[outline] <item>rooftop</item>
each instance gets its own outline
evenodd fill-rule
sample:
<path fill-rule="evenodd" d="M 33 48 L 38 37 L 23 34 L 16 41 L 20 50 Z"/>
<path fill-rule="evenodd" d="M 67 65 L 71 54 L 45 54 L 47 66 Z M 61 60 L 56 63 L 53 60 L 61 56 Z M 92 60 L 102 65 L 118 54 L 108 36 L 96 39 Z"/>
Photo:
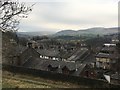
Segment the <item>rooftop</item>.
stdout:
<path fill-rule="evenodd" d="M 53 67 L 57 67 L 61 69 L 62 71 L 62 68 L 66 66 L 70 71 L 74 70 L 78 69 L 77 70 L 74 74 L 76 75 L 80 73 L 84 68 L 86 65 L 87 64 L 83 64 L 71 62 L 59 61 L 48 60 L 37 58 L 36 59 L 31 57 L 23 66 L 29 68 L 31 68 L 41 70 L 47 71 L 48 70 L 48 66 L 51 65 Z M 59 71 L 58 73 L 60 73 Z"/>

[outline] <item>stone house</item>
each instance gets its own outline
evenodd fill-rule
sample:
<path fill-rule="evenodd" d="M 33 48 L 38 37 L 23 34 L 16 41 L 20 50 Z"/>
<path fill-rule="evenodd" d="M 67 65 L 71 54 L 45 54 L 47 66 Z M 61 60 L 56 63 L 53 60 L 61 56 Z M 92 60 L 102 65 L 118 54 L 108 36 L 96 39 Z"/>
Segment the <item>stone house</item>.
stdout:
<path fill-rule="evenodd" d="M 118 59 L 118 54 L 116 50 L 116 44 L 104 44 L 104 45 L 100 52 L 95 56 L 96 58 L 96 65 L 98 68 L 107 69 L 113 69 L 114 64 L 116 64 Z"/>

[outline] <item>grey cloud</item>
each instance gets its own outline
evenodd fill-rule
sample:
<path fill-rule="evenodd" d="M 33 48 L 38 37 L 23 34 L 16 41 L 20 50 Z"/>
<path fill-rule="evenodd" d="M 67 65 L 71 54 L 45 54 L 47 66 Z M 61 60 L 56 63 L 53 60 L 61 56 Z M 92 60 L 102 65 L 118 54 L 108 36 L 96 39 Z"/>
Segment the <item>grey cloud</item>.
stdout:
<path fill-rule="evenodd" d="M 36 31 L 48 31 L 55 32 L 55 29 L 49 29 L 45 27 L 44 28 L 40 27 L 36 27 L 31 24 L 33 23 L 27 24 L 23 23 L 25 24 L 20 24 L 20 30 L 18 31 L 27 31 L 31 32 Z"/>
<path fill-rule="evenodd" d="M 38 3 L 34 6 L 33 11 L 31 14 L 31 21 L 26 23 L 24 23 L 21 25 L 22 29 L 29 30 L 27 31 L 32 31 L 37 30 L 35 31 L 44 30 L 52 30 L 54 29 L 49 29 L 45 27 L 44 28 L 42 27 L 43 28 L 33 26 L 32 24 L 36 23 L 41 24 L 42 22 L 42 20 L 47 23 L 55 23 L 62 24 L 73 25 L 77 25 L 81 27 L 81 25 L 85 26 L 90 25 L 88 26 L 92 25 L 91 26 L 95 25 L 99 26 L 105 24 L 103 25 L 107 25 L 107 23 L 111 22 L 111 23 L 116 20 L 116 16 L 118 15 L 114 14 L 114 13 L 109 15 L 109 13 L 107 14 L 106 12 L 104 15 L 104 13 L 100 16 L 98 12 L 95 13 L 97 14 L 92 16 L 92 13 L 89 14 L 91 15 L 90 17 L 88 13 L 88 18 L 86 14 L 85 17 L 81 16 L 80 12 L 79 14 L 75 16 L 80 16 L 78 17 L 70 17 L 70 12 L 72 15 L 73 11 L 72 10 L 67 12 L 66 8 L 68 8 L 67 5 L 69 3 L 63 2 L 65 3 L 61 2 L 56 2 L 52 3 L 50 2 L 44 3 L 46 2 L 40 2 L 42 3 Z M 34 23 L 32 20 L 32 19 L 36 19 Z M 72 29 L 71 26 L 70 28 Z M 82 14 L 83 16 L 83 13 Z M 106 17 L 103 17 L 104 16 Z"/>
<path fill-rule="evenodd" d="M 40 7 L 38 8 L 43 10 L 40 12 L 38 12 L 39 16 L 37 16 L 41 18 L 45 20 L 43 21 L 54 23 L 70 24 L 74 25 L 87 24 L 92 24 L 90 23 L 95 24 L 93 23 L 98 24 L 100 24 L 104 22 L 104 19 L 103 22 L 101 22 L 97 19 L 101 19 L 99 18 L 103 19 L 107 17 L 108 18 L 114 18 L 118 15 L 114 16 L 116 15 L 111 15 L 107 14 L 106 17 L 99 17 L 99 14 L 97 17 L 97 14 L 95 18 L 94 15 L 90 17 L 89 18 L 89 14 L 88 17 L 84 18 L 82 18 L 82 16 L 79 18 L 74 18 L 67 16 L 66 12 L 67 14 L 67 12 L 62 11 L 67 8 L 64 6 L 68 3 L 60 3 L 56 2 L 58 3 L 54 2 L 56 3 L 39 3 L 39 6 L 36 7 Z M 81 15 L 79 14 L 78 14 L 79 16 Z M 90 14 L 92 14 L 91 12 Z M 72 11 L 71 12 L 72 14 Z M 38 19 L 39 21 L 39 18 Z"/>

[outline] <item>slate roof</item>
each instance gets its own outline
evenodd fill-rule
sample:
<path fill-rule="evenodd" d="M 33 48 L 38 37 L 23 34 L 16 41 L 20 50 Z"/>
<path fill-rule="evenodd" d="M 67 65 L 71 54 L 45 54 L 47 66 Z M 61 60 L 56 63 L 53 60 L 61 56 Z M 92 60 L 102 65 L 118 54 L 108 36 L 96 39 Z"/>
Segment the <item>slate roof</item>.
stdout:
<path fill-rule="evenodd" d="M 102 51 L 115 51 L 117 49 L 115 47 L 109 46 L 111 47 L 106 47 L 102 48 Z"/>
<path fill-rule="evenodd" d="M 87 51 L 88 53 L 88 49 L 86 48 L 82 48 L 78 50 L 72 55 L 72 56 L 67 59 L 70 61 L 75 60 L 75 61 L 79 59 L 82 59 L 82 57 Z"/>
<path fill-rule="evenodd" d="M 116 60 L 118 56 L 116 55 L 118 54 L 110 54 L 100 53 L 95 56 L 97 57 L 106 58 L 115 59 L 116 57 Z"/>
<path fill-rule="evenodd" d="M 49 66 L 50 65 L 53 67 L 59 67 L 60 63 L 55 61 L 54 60 L 54 64 L 53 62 L 49 62 Z"/>
<path fill-rule="evenodd" d="M 62 68 L 66 66 L 70 71 L 74 70 L 79 67 L 79 64 L 77 64 L 72 62 L 68 62 L 67 64 L 66 62 Z"/>
<path fill-rule="evenodd" d="M 27 48 L 27 47 L 19 45 L 19 46 L 16 47 L 16 53 L 20 54 L 20 53 L 24 52 Z"/>
<path fill-rule="evenodd" d="M 36 69 L 43 70 L 47 71 L 48 70 L 48 66 L 51 65 L 53 67 L 57 67 L 61 69 L 61 70 L 58 70 L 58 73 L 61 73 L 62 67 L 63 68 L 66 66 L 70 71 L 75 70 L 76 70 L 77 67 L 77 71 L 75 71 L 74 75 L 79 75 L 79 73 L 83 70 L 86 65 L 87 64 L 81 64 L 72 62 L 58 61 L 48 60 L 37 58 L 38 59 L 32 58 L 31 58 L 22 66 L 29 68 L 30 68 Z"/>
<path fill-rule="evenodd" d="M 110 58 L 111 55 L 110 54 L 100 53 L 95 56 L 99 57 Z"/>
<path fill-rule="evenodd" d="M 120 74 L 116 73 L 117 74 L 112 74 L 111 77 L 113 79 L 120 80 Z"/>
<path fill-rule="evenodd" d="M 101 57 L 102 58 L 103 57 L 103 58 L 110 58 L 110 59 L 115 59 L 116 57 L 118 57 L 118 53 L 117 53 L 116 48 L 111 46 L 110 47 L 103 47 L 100 53 L 100 52 L 96 55 L 96 57 Z M 104 51 L 107 51 L 107 52 L 104 52 Z M 103 52 L 102 51 L 103 51 Z"/>
<path fill-rule="evenodd" d="M 76 76 L 80 76 L 79 75 L 83 70 L 85 68 L 86 64 L 80 64 L 80 66 L 79 66 L 77 71 L 72 75 Z"/>
<path fill-rule="evenodd" d="M 56 50 L 50 49 L 52 50 L 48 49 L 50 50 L 44 50 L 46 49 L 43 50 L 39 49 L 35 50 L 40 54 L 42 55 L 55 57 L 59 54 L 58 50 Z"/>

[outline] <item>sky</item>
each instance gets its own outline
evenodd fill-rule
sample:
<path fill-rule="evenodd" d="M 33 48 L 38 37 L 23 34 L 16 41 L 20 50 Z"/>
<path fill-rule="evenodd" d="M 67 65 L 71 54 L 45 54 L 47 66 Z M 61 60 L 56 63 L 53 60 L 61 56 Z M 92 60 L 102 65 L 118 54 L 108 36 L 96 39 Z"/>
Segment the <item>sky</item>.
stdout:
<path fill-rule="evenodd" d="M 22 19 L 19 27 L 20 27 L 19 31 L 26 32 L 26 31 L 30 32 L 37 31 L 48 31 L 55 32 L 63 30 L 79 30 L 96 27 L 117 27 L 118 25 L 118 1 L 120 0 L 18 0 L 21 2 L 25 2 L 31 4 L 35 3 L 35 5 L 33 7 L 33 11 L 29 14 L 28 18 Z"/>

